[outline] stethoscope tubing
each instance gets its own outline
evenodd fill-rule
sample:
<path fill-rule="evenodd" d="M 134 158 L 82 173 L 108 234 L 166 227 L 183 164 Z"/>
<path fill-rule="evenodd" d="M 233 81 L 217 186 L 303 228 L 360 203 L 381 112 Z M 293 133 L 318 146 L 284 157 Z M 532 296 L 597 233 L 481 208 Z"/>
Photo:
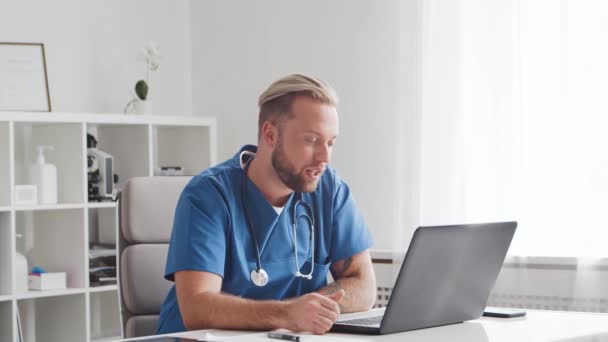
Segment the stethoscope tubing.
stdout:
<path fill-rule="evenodd" d="M 297 193 L 298 199 L 294 205 L 293 218 L 294 254 L 295 256 L 296 269 L 295 276 L 311 280 L 314 270 L 315 240 L 314 234 L 315 230 L 314 212 L 311 205 L 303 200 L 301 193 Z M 247 173 L 253 157 L 243 165 L 243 177 L 241 191 L 241 203 L 244 210 L 247 227 L 253 241 L 256 254 L 256 269 L 251 271 L 251 279 L 254 284 L 261 287 L 266 285 L 268 281 L 268 275 L 262 267 L 259 245 L 253 224 L 245 201 L 247 181 Z M 297 243 L 297 221 L 300 217 L 304 217 L 308 222 L 310 226 L 311 271 L 307 274 L 300 273 L 300 266 L 298 258 Z M 302 205 L 306 208 L 304 209 L 312 215 L 305 213 L 297 214 L 297 209 L 298 205 Z"/>
<path fill-rule="evenodd" d="M 256 253 L 256 267 L 258 271 L 262 269 L 260 253 L 259 248 L 259 244 L 257 240 L 257 237 L 255 233 L 248 209 L 245 202 L 246 191 L 247 181 L 247 173 L 252 159 L 246 162 L 243 169 L 244 175 L 242 185 L 241 198 L 242 206 L 244 210 L 247 226 L 250 234 L 254 242 L 254 246 Z"/>
<path fill-rule="evenodd" d="M 314 233 L 315 230 L 314 213 L 309 203 L 303 201 L 300 193 L 300 199 L 296 202 L 294 206 L 293 219 L 293 225 L 294 247 L 294 251 L 296 266 L 296 270 L 295 277 L 303 277 L 311 281 L 314 270 L 315 242 Z M 311 253 L 311 271 L 307 274 L 302 274 L 300 271 L 300 266 L 298 258 L 297 247 L 297 232 L 296 230 L 297 226 L 296 221 L 301 217 L 307 218 L 310 228 L 310 241 L 309 241 Z M 298 205 L 302 205 L 313 215 L 311 216 L 304 214 L 297 214 L 297 209 Z"/>

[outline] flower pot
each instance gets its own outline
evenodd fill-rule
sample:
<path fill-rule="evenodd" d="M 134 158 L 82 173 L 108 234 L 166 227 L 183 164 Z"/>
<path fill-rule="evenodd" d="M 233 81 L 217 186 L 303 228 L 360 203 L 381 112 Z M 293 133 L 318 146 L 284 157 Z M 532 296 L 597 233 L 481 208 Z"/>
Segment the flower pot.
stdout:
<path fill-rule="evenodd" d="M 139 100 L 134 103 L 134 113 L 137 114 L 150 114 L 150 110 L 151 106 L 149 100 Z"/>

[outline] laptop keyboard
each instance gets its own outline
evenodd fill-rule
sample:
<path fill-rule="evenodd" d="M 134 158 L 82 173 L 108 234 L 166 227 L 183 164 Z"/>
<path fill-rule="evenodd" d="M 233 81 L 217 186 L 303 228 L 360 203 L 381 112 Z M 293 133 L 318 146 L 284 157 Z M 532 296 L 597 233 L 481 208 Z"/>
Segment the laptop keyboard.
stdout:
<path fill-rule="evenodd" d="M 342 323 L 354 325 L 373 325 L 380 324 L 383 316 L 381 314 L 380 316 L 376 316 L 361 318 L 354 319 L 342 321 L 337 322 Z"/>

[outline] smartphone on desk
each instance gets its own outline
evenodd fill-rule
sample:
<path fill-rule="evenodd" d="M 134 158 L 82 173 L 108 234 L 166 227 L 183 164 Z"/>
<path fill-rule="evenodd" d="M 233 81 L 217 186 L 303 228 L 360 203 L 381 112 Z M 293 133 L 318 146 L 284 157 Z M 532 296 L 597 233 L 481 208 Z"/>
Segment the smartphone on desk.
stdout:
<path fill-rule="evenodd" d="M 510 308 L 492 307 L 486 307 L 484 311 L 483 316 L 489 317 L 504 318 L 522 317 L 526 315 L 526 311 L 519 309 Z"/>

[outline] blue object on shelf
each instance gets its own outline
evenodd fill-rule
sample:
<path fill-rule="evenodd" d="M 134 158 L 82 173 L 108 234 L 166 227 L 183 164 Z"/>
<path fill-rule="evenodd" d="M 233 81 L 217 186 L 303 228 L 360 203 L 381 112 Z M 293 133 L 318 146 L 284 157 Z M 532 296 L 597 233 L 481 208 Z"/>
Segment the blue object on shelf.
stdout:
<path fill-rule="evenodd" d="M 34 266 L 33 268 L 32 266 L 32 270 L 31 273 L 39 274 L 46 273 L 47 273 L 43 268 L 38 266 Z"/>

